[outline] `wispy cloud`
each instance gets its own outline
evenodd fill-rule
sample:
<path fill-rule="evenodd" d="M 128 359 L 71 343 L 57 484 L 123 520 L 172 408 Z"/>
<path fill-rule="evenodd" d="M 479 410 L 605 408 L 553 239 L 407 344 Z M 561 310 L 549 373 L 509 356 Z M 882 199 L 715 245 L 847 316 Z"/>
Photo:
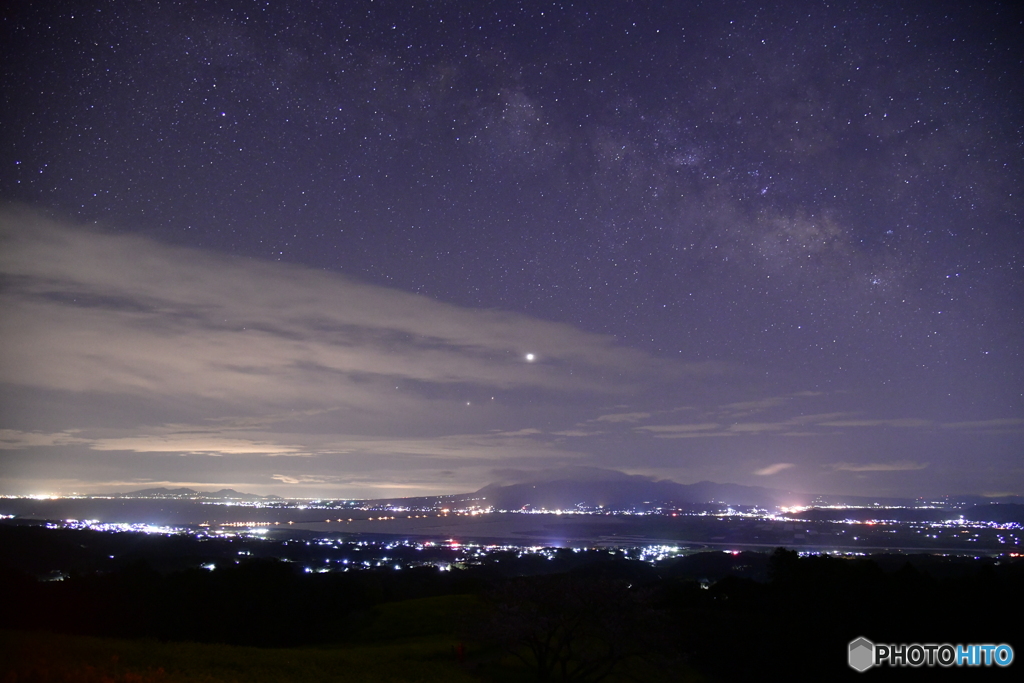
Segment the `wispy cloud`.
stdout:
<path fill-rule="evenodd" d="M 32 432 L 10 429 L 0 429 L 0 450 L 17 450 L 34 447 L 55 446 L 65 446 L 89 443 L 88 439 L 83 439 L 67 431 L 52 433 Z"/>
<path fill-rule="evenodd" d="M 721 425 L 717 423 L 691 423 L 689 424 L 665 425 L 649 425 L 636 427 L 634 431 L 650 432 L 660 436 L 667 436 L 680 433 L 699 432 L 704 431 L 717 430 L 721 428 Z"/>
<path fill-rule="evenodd" d="M 129 437 L 100 439 L 93 440 L 88 444 L 90 449 L 98 451 L 131 451 L 141 453 L 170 453 L 196 455 L 239 455 L 254 454 L 274 456 L 285 456 L 308 455 L 308 451 L 299 446 L 279 444 L 273 442 L 220 436 L 215 434 L 165 434 L 163 435 L 145 435 Z"/>
<path fill-rule="evenodd" d="M 646 419 L 645 412 L 600 415 L 595 410 L 645 389 L 719 372 L 718 366 L 667 361 L 618 344 L 610 337 L 518 314 L 461 307 L 304 267 L 229 257 L 217 253 L 173 247 L 136 235 L 101 232 L 60 223 L 28 211 L 0 209 L 0 414 L 10 416 L 18 396 L 44 397 L 58 410 L 34 411 L 32 428 L 5 418 L 0 424 L 0 450 L 33 453 L 75 448 L 76 458 L 123 465 L 125 454 L 147 454 L 144 463 L 165 455 L 247 458 L 301 456 L 308 467 L 298 474 L 331 482 L 339 469 L 364 475 L 379 467 L 391 474 L 419 461 L 457 462 L 463 474 L 479 463 L 569 462 L 582 456 L 565 437 L 596 433 L 578 426 L 597 414 L 599 425 Z M 67 414 L 86 415 L 87 431 L 69 431 Z M 560 416 L 541 431 L 534 418 Z M 276 474 L 298 480 L 298 475 L 278 467 Z M 30 472 L 32 459 L 21 459 L 22 469 Z"/>
<path fill-rule="evenodd" d="M 771 476 L 787 469 L 795 467 L 794 463 L 776 463 L 754 471 L 754 475 L 765 476 Z"/>
<path fill-rule="evenodd" d="M 370 437 L 366 436 L 347 436 L 319 445 L 320 452 L 356 455 L 394 456 L 415 456 L 419 459 L 427 458 L 462 461 L 501 461 L 574 458 L 583 455 L 564 448 L 548 438 L 532 438 L 537 434 L 531 430 L 526 434 L 461 434 L 404 438 L 389 436 Z"/>
<path fill-rule="evenodd" d="M 759 423 L 737 423 L 729 426 L 729 431 L 739 433 L 757 433 L 779 431 L 787 428 L 789 424 L 783 423 L 757 422 Z"/>
<path fill-rule="evenodd" d="M 994 419 L 973 421 L 953 422 L 945 423 L 940 426 L 947 429 L 968 430 L 1001 430 L 1018 429 L 1024 427 L 1024 418 L 1002 418 L 1000 419 Z"/>
<path fill-rule="evenodd" d="M 921 470 L 928 467 L 928 463 L 920 463 L 908 461 L 896 461 L 888 463 L 835 463 L 831 465 L 832 469 L 839 471 L 861 472 L 876 471 L 904 471 Z"/>
<path fill-rule="evenodd" d="M 858 413 L 846 411 L 804 414 L 754 422 L 734 421 L 738 417 L 775 409 L 776 415 L 787 405 L 788 397 L 773 397 L 762 400 L 728 404 L 716 410 L 705 411 L 705 416 L 718 416 L 721 421 L 654 425 L 640 425 L 632 428 L 634 432 L 648 433 L 659 438 L 684 438 L 692 436 L 723 437 L 745 434 L 749 435 L 766 434 L 781 436 L 808 436 L 836 434 L 842 429 L 879 429 L 896 428 L 910 430 L 933 430 L 938 428 L 976 433 L 1007 433 L 1024 429 L 1024 418 L 1004 418 L 972 421 L 946 422 L 914 417 L 858 417 Z M 795 397 L 818 396 L 821 392 L 801 392 Z"/>
<path fill-rule="evenodd" d="M 750 414 L 760 412 L 783 405 L 789 401 L 789 397 L 770 397 L 754 401 L 738 402 L 727 404 L 721 407 L 722 412 L 735 415 Z"/>
<path fill-rule="evenodd" d="M 651 417 L 651 413 L 645 412 L 630 412 L 628 413 L 619 413 L 602 415 L 592 420 L 594 422 L 623 423 L 628 423 L 637 422 Z"/>
<path fill-rule="evenodd" d="M 181 424 L 170 427 L 129 436 L 111 437 L 88 436 L 85 431 L 51 433 L 29 432 L 6 429 L 0 430 L 0 449 L 13 450 L 58 446 L 82 446 L 95 451 L 129 451 L 141 453 L 167 453 L 199 455 L 232 455 L 249 454 L 272 455 L 304 455 L 303 449 L 297 446 L 277 443 L 270 440 L 238 437 L 201 427 L 181 431 Z"/>
<path fill-rule="evenodd" d="M 792 425 L 817 424 L 823 424 L 827 422 L 840 420 L 850 417 L 856 413 L 849 412 L 834 412 L 830 413 L 823 413 L 817 414 L 799 415 L 786 419 L 786 423 Z"/>
<path fill-rule="evenodd" d="M 0 268 L 7 281 L 0 299 L 1 381 L 52 390 L 202 397 L 225 402 L 376 407 L 403 402 L 393 386 L 440 387 L 467 385 L 499 389 L 534 388 L 562 394 L 581 391 L 616 393 L 660 373 L 688 373 L 684 364 L 667 365 L 637 351 L 617 346 L 611 338 L 579 331 L 570 326 L 492 310 L 471 310 L 305 268 L 238 259 L 163 245 L 141 237 L 72 230 L 34 215 L 9 211 L 0 212 Z M 526 352 L 536 353 L 542 362 L 524 363 Z"/>
<path fill-rule="evenodd" d="M 312 483 L 317 484 L 331 483 L 337 481 L 337 477 L 326 476 L 322 475 L 295 475 L 273 474 L 271 478 L 282 483 L 289 484 L 308 484 Z"/>
<path fill-rule="evenodd" d="M 914 418 L 897 418 L 895 419 L 853 419 L 828 421 L 817 423 L 822 426 L 835 427 L 890 427 L 913 428 L 927 427 L 932 426 L 934 422 L 929 420 Z"/>

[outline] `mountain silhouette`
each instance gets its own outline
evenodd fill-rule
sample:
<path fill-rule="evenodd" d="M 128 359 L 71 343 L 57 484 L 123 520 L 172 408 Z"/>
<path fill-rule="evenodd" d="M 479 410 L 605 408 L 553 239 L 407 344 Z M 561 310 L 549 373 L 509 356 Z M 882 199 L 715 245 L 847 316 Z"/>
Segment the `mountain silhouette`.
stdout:
<path fill-rule="evenodd" d="M 211 499 L 258 500 L 285 500 L 279 496 L 273 495 L 262 496 L 257 494 L 245 493 L 226 488 L 213 492 L 205 492 L 183 487 L 178 488 L 156 487 L 124 493 L 112 494 L 116 497 L 149 498 L 192 498 Z"/>
<path fill-rule="evenodd" d="M 489 507 L 499 510 L 563 510 L 604 507 L 610 510 L 644 510 L 658 508 L 706 508 L 710 505 L 728 505 L 770 507 L 808 504 L 813 496 L 768 488 L 704 481 L 693 484 L 681 484 L 675 481 L 625 473 L 620 471 L 593 467 L 570 467 L 534 472 L 504 471 L 501 479 L 471 493 L 442 496 L 375 500 L 370 503 L 415 506 Z"/>

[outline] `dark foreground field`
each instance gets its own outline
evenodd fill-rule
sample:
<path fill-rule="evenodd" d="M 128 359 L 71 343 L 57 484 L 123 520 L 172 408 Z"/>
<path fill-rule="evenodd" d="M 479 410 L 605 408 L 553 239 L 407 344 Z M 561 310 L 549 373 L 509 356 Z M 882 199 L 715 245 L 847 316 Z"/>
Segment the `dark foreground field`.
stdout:
<path fill-rule="evenodd" d="M 480 611 L 480 601 L 474 596 L 456 595 L 381 604 L 369 615 L 359 637 L 343 643 L 313 647 L 265 648 L 218 644 L 84 636 L 35 631 L 0 631 L 0 680 L 4 683 L 44 683 L 62 681 L 70 683 L 259 683 L 341 681 L 356 683 L 421 682 L 451 683 L 489 681 L 505 682 L 538 680 L 535 669 L 493 643 L 482 643 L 466 637 L 464 626 L 468 616 Z M 611 671 L 604 681 L 649 680 L 698 681 L 707 680 L 686 664 L 668 670 L 638 659 L 620 671 Z"/>
<path fill-rule="evenodd" d="M 847 644 L 861 635 L 877 643 L 1006 643 L 1024 657 L 1024 558 L 955 558 L 924 555 L 859 558 L 803 557 L 782 548 L 770 553 L 701 553 L 652 564 L 607 551 L 559 552 L 547 558 L 498 553 L 482 564 L 442 571 L 433 566 L 383 567 L 346 572 L 309 573 L 294 559 L 240 554 L 230 543 L 231 562 L 217 544 L 187 540 L 36 529 L 7 529 L 0 538 L 0 683 L 67 681 L 130 683 L 174 681 L 528 681 L 532 680 L 621 681 L 681 681 L 955 679 L 1017 680 L 1021 664 L 971 669 L 873 669 L 860 675 L 847 666 Z M 87 567 L 109 555 L 72 553 L 107 549 L 110 543 L 124 547 L 126 562 L 93 571 Z M 73 561 L 80 567 L 57 582 L 26 568 Z M 194 567 L 168 568 L 171 557 L 196 563 Z M 215 570 L 198 566 L 217 559 Z"/>
<path fill-rule="evenodd" d="M 465 611 L 471 599 L 464 596 L 443 596 L 380 606 L 368 620 L 359 641 L 313 647 L 265 648 L 221 644 L 89 637 L 31 631 L 3 632 L 0 659 L 5 682 L 79 681 L 86 683 L 266 682 L 301 681 L 312 683 L 343 680 L 356 682 L 397 681 L 477 681 L 465 664 L 458 661 L 454 647 L 457 643 L 451 618 Z"/>

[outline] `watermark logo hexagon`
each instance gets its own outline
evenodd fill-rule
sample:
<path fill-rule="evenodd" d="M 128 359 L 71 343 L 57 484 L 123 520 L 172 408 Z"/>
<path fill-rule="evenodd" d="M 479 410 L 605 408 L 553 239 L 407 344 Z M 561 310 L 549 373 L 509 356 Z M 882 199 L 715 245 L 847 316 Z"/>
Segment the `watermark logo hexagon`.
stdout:
<path fill-rule="evenodd" d="M 859 672 L 863 672 L 873 665 L 874 655 L 874 644 L 862 636 L 849 643 L 848 656 L 848 660 L 849 666 Z"/>

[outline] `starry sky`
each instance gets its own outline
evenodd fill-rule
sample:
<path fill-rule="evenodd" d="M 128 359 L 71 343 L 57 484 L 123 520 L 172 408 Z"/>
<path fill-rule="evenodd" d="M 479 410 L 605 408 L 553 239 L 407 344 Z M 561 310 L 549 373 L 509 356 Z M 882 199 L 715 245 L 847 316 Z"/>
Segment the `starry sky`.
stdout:
<path fill-rule="evenodd" d="M 1024 250 L 1022 205 L 1024 14 L 1010 3 L 876 2 L 523 2 L 22 0 L 5 4 L 0 21 L 0 494 L 91 492 L 185 485 L 297 496 L 367 497 L 452 493 L 572 467 L 600 467 L 690 483 L 704 479 L 809 492 L 869 495 L 1024 494 Z"/>

